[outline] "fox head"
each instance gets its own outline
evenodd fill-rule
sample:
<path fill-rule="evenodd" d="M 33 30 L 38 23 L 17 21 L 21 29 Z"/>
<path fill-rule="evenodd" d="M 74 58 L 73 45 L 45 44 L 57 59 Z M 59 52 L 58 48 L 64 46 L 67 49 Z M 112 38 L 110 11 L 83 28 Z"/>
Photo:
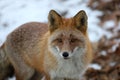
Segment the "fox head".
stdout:
<path fill-rule="evenodd" d="M 87 39 L 88 41 L 87 34 L 87 16 L 85 12 L 85 11 L 82 10 L 77 13 L 74 17 L 67 19 L 60 16 L 56 11 L 52 10 L 49 12 L 48 19 L 49 27 L 49 31 L 50 35 L 48 41 L 49 49 L 51 52 L 51 53 L 60 58 L 68 59 L 76 56 L 76 57 L 85 53 L 86 49 Z"/>

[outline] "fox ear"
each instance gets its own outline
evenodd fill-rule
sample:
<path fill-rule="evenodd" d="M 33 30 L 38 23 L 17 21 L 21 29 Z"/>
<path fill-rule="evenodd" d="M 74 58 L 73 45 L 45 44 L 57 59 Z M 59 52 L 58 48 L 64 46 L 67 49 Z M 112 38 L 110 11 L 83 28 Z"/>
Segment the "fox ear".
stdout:
<path fill-rule="evenodd" d="M 79 11 L 73 18 L 74 18 L 76 24 L 76 28 L 80 30 L 80 31 L 85 33 L 87 29 L 87 19 L 88 19 L 85 11 L 83 10 Z"/>
<path fill-rule="evenodd" d="M 60 15 L 54 10 L 51 10 L 49 13 L 48 18 L 48 22 L 50 31 L 52 32 L 57 29 L 60 24 L 62 19 Z"/>

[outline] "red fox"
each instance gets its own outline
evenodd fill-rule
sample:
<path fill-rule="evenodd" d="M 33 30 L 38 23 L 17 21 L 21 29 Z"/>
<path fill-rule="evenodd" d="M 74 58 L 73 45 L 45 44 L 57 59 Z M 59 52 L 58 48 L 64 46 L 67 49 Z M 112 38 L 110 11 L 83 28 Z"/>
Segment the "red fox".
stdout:
<path fill-rule="evenodd" d="M 0 50 L 4 50 L 4 55 L 5 53 L 10 63 L 13 67 L 15 72 L 16 80 L 37 80 L 41 80 L 40 74 L 41 75 L 45 76 L 45 80 L 79 80 L 80 76 L 84 73 L 90 63 L 92 59 L 92 48 L 88 37 L 87 30 L 87 16 L 85 11 L 83 10 L 79 11 L 74 17 L 70 18 L 64 18 L 59 15 L 55 10 L 51 10 L 49 13 L 48 18 L 48 24 L 36 22 L 33 22 L 24 24 L 18 28 L 8 35 L 7 39 L 4 44 L 4 48 L 2 46 Z M 38 76 L 36 76 L 36 71 L 38 74 Z M 35 76 L 35 79 L 33 77 Z"/>

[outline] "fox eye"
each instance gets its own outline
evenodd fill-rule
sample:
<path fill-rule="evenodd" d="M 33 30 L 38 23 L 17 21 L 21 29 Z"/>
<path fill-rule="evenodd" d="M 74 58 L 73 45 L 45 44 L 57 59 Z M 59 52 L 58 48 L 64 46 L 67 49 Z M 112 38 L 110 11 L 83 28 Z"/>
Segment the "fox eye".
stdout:
<path fill-rule="evenodd" d="M 77 41 L 77 39 L 72 39 L 71 38 L 70 43 L 73 43 Z"/>
<path fill-rule="evenodd" d="M 60 38 L 56 40 L 60 43 L 64 42 L 62 40 L 62 39 L 61 40 Z"/>

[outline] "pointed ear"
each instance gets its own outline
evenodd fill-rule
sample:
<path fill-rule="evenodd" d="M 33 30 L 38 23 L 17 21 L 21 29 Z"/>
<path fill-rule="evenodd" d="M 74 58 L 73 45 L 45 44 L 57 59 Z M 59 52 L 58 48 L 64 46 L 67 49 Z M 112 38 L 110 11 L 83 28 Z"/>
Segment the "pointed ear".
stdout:
<path fill-rule="evenodd" d="M 50 31 L 52 32 L 57 29 L 60 24 L 62 20 L 62 18 L 55 10 L 51 10 L 49 13 L 48 18 L 48 22 Z"/>
<path fill-rule="evenodd" d="M 76 24 L 76 28 L 80 30 L 80 31 L 85 33 L 87 29 L 87 19 L 88 19 L 85 11 L 83 10 L 79 11 L 73 18 L 74 18 Z"/>

